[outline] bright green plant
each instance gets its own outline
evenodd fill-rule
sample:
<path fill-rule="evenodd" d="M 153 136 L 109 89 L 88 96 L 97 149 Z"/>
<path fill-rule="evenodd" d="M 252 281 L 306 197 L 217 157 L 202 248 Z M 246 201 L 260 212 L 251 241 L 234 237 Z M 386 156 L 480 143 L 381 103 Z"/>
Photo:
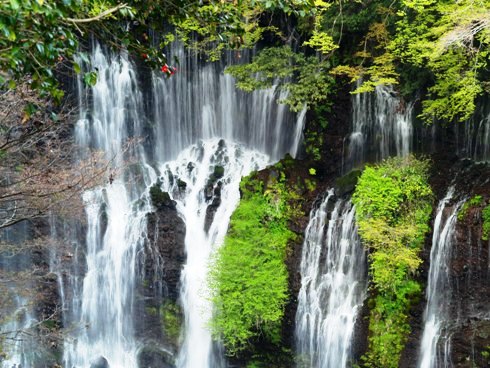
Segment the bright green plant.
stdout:
<path fill-rule="evenodd" d="M 289 203 L 292 197 L 289 191 L 285 187 L 283 174 L 276 179 L 270 177 L 267 186 L 252 176 L 243 179 L 241 185 L 242 198 L 239 205 L 232 216 L 228 233 L 223 246 L 218 251 L 210 272 L 210 283 L 213 294 L 213 300 L 216 310 L 211 326 L 215 336 L 222 339 L 229 355 L 235 355 L 247 348 L 252 341 L 260 337 L 273 344 L 280 343 L 280 328 L 285 306 L 288 296 L 288 278 L 285 262 L 287 243 L 296 236 L 287 226 L 288 219 L 295 215 L 295 208 Z"/>
<path fill-rule="evenodd" d="M 484 240 L 488 240 L 490 235 L 490 205 L 487 205 L 482 211 L 483 224 L 482 227 L 482 239 Z"/>
<path fill-rule="evenodd" d="M 352 200 L 356 207 L 356 216 L 359 234 L 363 242 L 369 249 L 370 272 L 374 295 L 373 306 L 370 312 L 369 339 L 369 349 L 363 357 L 365 367 L 398 367 L 399 358 L 410 330 L 407 319 L 408 313 L 412 300 L 417 297 L 421 290 L 420 286 L 413 278 L 421 263 L 419 255 L 428 228 L 428 224 L 432 206 L 432 192 L 428 182 L 428 162 L 411 157 L 405 158 L 391 158 L 378 165 L 367 167 L 359 178 Z"/>
<path fill-rule="evenodd" d="M 483 200 L 482 196 L 478 195 L 476 195 L 473 197 L 465 202 L 458 213 L 457 217 L 459 221 L 460 221 L 464 220 L 470 208 L 481 205 Z"/>

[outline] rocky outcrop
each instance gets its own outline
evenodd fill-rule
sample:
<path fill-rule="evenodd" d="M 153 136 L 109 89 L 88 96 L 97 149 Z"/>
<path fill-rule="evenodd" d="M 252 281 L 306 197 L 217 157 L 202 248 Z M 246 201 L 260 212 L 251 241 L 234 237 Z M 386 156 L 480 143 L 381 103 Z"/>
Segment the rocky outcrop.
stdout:
<path fill-rule="evenodd" d="M 147 240 L 144 253 L 140 261 L 141 277 L 138 289 L 138 295 L 135 312 L 136 320 L 136 334 L 144 344 L 138 356 L 140 368 L 163 367 L 173 367 L 179 343 L 180 329 L 182 322 L 182 313 L 178 302 L 180 287 L 180 278 L 182 266 L 185 262 L 185 224 L 178 214 L 175 201 L 171 200 L 169 195 L 155 186 L 149 191 L 155 210 L 147 215 Z"/>
<path fill-rule="evenodd" d="M 440 153 L 435 156 L 433 169 L 432 184 L 436 196 L 435 205 L 443 198 L 450 185 L 455 186 L 455 197 L 450 205 L 464 199 L 468 202 L 476 196 L 482 198 L 474 205 L 468 206 L 463 214 L 459 215 L 456 225 L 449 267 L 450 297 L 444 301 L 449 310 L 450 359 L 453 367 L 460 368 L 489 367 L 490 363 L 490 262 L 489 254 L 490 242 L 482 239 L 482 209 L 490 203 L 490 184 L 487 180 L 490 176 L 490 165 L 473 162 L 469 160 L 458 161 L 453 151 L 442 158 Z M 419 301 L 412 310 L 410 321 L 412 331 L 400 363 L 400 368 L 408 368 L 417 366 L 424 325 L 424 313 L 426 300 L 423 294 Z M 432 244 L 432 232 L 427 237 L 423 256 L 424 262 L 419 278 L 425 291 L 430 263 L 430 252 Z"/>
<path fill-rule="evenodd" d="M 149 288 L 162 288 L 162 296 L 171 300 L 176 301 L 179 295 L 179 284 L 181 269 L 185 261 L 185 223 L 179 216 L 176 209 L 176 204 L 173 200 L 168 200 L 163 202 L 157 207 L 155 212 L 148 214 L 147 218 L 148 234 L 147 253 L 145 265 L 145 281 L 156 284 Z"/>

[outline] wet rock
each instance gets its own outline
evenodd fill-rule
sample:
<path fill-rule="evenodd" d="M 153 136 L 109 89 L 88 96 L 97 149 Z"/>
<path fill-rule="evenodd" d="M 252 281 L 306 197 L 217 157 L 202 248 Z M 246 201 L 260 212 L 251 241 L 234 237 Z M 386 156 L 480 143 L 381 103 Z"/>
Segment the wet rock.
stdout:
<path fill-rule="evenodd" d="M 158 209 L 168 208 L 173 209 L 177 208 L 176 207 L 176 202 L 171 199 L 169 193 L 167 192 L 162 191 L 158 183 L 151 187 L 149 192 L 151 201 L 154 207 Z"/>
<path fill-rule="evenodd" d="M 221 204 L 221 195 L 222 183 L 219 181 L 215 188 L 210 188 L 210 193 L 208 193 L 210 196 L 208 200 L 212 198 L 212 202 L 207 206 L 206 213 L 204 225 L 204 229 L 207 233 L 213 221 L 218 208 Z"/>
<path fill-rule="evenodd" d="M 108 368 L 110 367 L 108 362 L 106 358 L 102 356 L 100 356 L 91 363 L 90 368 Z"/>
<path fill-rule="evenodd" d="M 215 179 L 219 179 L 223 177 L 224 175 L 224 167 L 218 165 L 214 167 L 213 176 Z"/>
<path fill-rule="evenodd" d="M 352 170 L 347 174 L 335 180 L 335 196 L 342 197 L 353 192 L 357 184 L 358 179 L 362 172 L 361 170 Z"/>
<path fill-rule="evenodd" d="M 138 295 L 134 313 L 136 336 L 142 340 L 160 346 L 171 352 L 177 351 L 177 342 L 165 332 L 165 311 L 164 306 L 171 302 L 176 304 L 179 296 L 181 270 L 185 260 L 185 236 L 186 230 L 184 222 L 179 216 L 175 206 L 162 205 L 154 212 L 147 215 L 147 241 L 145 245 L 145 251 L 140 254 L 140 269 L 141 277 L 137 291 Z"/>
<path fill-rule="evenodd" d="M 138 366 L 141 368 L 174 368 L 175 364 L 173 363 L 174 359 L 173 355 L 168 352 L 161 349 L 157 347 L 150 346 L 142 348 L 138 355 Z"/>
<path fill-rule="evenodd" d="M 162 206 L 158 208 L 156 212 L 148 214 L 148 238 L 149 242 L 145 268 L 145 280 L 151 284 L 159 280 L 163 281 L 163 295 L 169 297 L 173 300 L 177 300 L 179 293 L 179 284 L 181 268 L 185 261 L 185 235 L 186 231 L 184 221 L 180 218 L 174 205 L 170 206 Z M 159 277 L 161 272 L 161 280 Z"/>

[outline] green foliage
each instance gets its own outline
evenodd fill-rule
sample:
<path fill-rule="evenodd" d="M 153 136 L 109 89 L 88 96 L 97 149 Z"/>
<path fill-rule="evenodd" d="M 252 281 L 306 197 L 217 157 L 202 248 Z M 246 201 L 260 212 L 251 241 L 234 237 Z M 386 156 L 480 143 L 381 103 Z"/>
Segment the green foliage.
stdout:
<path fill-rule="evenodd" d="M 468 0 L 458 1 L 443 1 L 407 0 L 402 2 L 407 8 L 398 12 L 398 19 L 396 33 L 390 48 L 401 61 L 429 69 L 433 74 L 434 84 L 428 88 L 429 96 L 423 103 L 423 111 L 420 117 L 429 122 L 435 119 L 464 121 L 475 111 L 475 100 L 483 91 L 483 84 L 484 80 L 479 72 L 485 69 L 488 61 L 488 27 L 474 26 L 486 19 L 490 6 L 489 2 Z"/>
<path fill-rule="evenodd" d="M 265 188 L 263 182 L 252 175 L 242 180 L 241 185 L 242 198 L 239 205 L 232 216 L 228 233 L 223 246 L 219 249 L 210 273 L 210 281 L 216 313 L 212 323 L 212 329 L 215 336 L 222 339 L 229 355 L 234 355 L 247 348 L 251 341 L 260 337 L 273 344 L 279 343 L 280 335 L 280 327 L 288 294 L 287 270 L 284 262 L 288 242 L 296 236 L 287 226 L 288 219 L 295 215 L 295 210 L 289 202 L 295 197 L 292 192 L 286 189 L 282 172 L 276 177 L 273 173 L 277 169 L 271 169 L 271 173 Z"/>
<path fill-rule="evenodd" d="M 397 367 L 400 355 L 410 330 L 407 320 L 408 310 L 413 299 L 417 297 L 421 289 L 419 284 L 411 278 L 415 273 L 422 262 L 419 253 L 426 233 L 429 229 L 428 224 L 432 207 L 432 192 L 428 182 L 428 162 L 411 157 L 405 158 L 391 158 L 378 165 L 366 168 L 359 178 L 352 200 L 356 207 L 356 216 L 359 234 L 365 245 L 369 248 L 370 272 L 375 299 L 370 316 L 369 350 L 362 358 L 366 367 Z"/>
<path fill-rule="evenodd" d="M 90 23 L 109 19 L 115 15 L 129 19 L 133 16 L 132 10 L 126 5 L 120 5 L 116 2 L 95 0 L 84 1 L 80 0 L 51 1 L 35 0 L 11 0 L 2 2 L 0 10 L 0 87 L 14 89 L 19 81 L 28 78 L 31 89 L 39 90 L 43 95 L 49 95 L 58 101 L 63 97 L 63 93 L 58 87 L 58 81 L 56 75 L 56 69 L 64 63 L 73 64 L 73 55 L 77 53 L 79 35 L 84 33 Z M 81 72 L 77 63 L 72 65 L 76 72 Z"/>
<path fill-rule="evenodd" d="M 164 334 L 176 343 L 177 343 L 180 336 L 182 323 L 182 313 L 180 308 L 178 304 L 169 301 L 160 307 L 160 314 L 162 323 L 162 327 Z"/>
<path fill-rule="evenodd" d="M 162 206 L 167 205 L 171 200 L 170 195 L 166 192 L 162 191 L 160 187 L 160 183 L 158 183 L 150 187 L 149 192 L 151 201 L 153 205 L 154 206 L 158 208 Z"/>
<path fill-rule="evenodd" d="M 482 227 L 482 239 L 484 240 L 488 240 L 490 235 L 490 205 L 487 205 L 482 211 L 483 224 Z"/>
<path fill-rule="evenodd" d="M 225 71 L 236 78 L 238 88 L 248 92 L 258 89 L 271 87 L 274 83 L 282 83 L 280 87 L 290 92 L 283 102 L 288 104 L 293 111 L 300 111 L 304 106 L 311 107 L 326 102 L 335 81 L 328 74 L 326 64 L 314 57 L 306 57 L 301 54 L 293 52 L 289 46 L 264 49 L 255 56 L 251 63 L 230 66 Z"/>
<path fill-rule="evenodd" d="M 458 213 L 457 217 L 459 221 L 460 221 L 464 220 L 470 208 L 475 207 L 481 205 L 483 200 L 482 196 L 478 195 L 476 195 L 473 197 L 465 202 Z"/>
<path fill-rule="evenodd" d="M 379 84 L 401 84 L 400 89 L 405 92 L 423 92 L 421 119 L 431 124 L 434 120 L 457 121 L 464 121 L 472 115 L 475 109 L 475 100 L 487 89 L 490 36 L 490 28 L 488 24 L 489 2 L 482 0 L 475 1 L 471 0 L 453 1 L 406 0 L 394 2 L 380 0 L 368 2 L 349 2 L 333 5 L 325 12 L 321 30 L 316 24 L 313 32 L 327 32 L 334 40 L 341 39 L 343 34 L 352 35 L 358 41 L 357 52 L 353 51 L 348 39 L 339 45 L 341 64 L 330 70 L 334 75 L 342 74 L 347 75 L 352 82 L 361 79 L 363 84 L 354 92 L 358 93 L 371 91 Z M 335 20 L 338 13 L 342 14 L 342 24 L 336 24 Z"/>
<path fill-rule="evenodd" d="M 281 12 L 287 15 L 293 15 L 297 17 L 306 17 L 315 13 L 315 8 L 311 0 L 282 0 L 276 1 L 260 0 L 221 1 L 212 0 L 204 3 L 196 1 L 183 3 L 185 11 L 177 13 L 169 18 L 171 23 L 175 26 L 178 38 L 184 42 L 186 46 L 208 56 L 209 60 L 218 60 L 224 49 L 229 48 L 237 49 L 242 47 L 249 48 L 256 44 L 261 38 L 265 31 L 280 33 L 275 27 L 261 25 L 260 18 L 266 13 Z"/>
<path fill-rule="evenodd" d="M 57 71 L 62 68 L 71 68 L 78 74 L 82 69 L 75 61 L 79 48 L 79 41 L 83 42 L 93 36 L 108 45 L 118 48 L 126 48 L 132 54 L 143 58 L 146 64 L 153 68 L 165 66 L 167 61 L 163 50 L 164 46 L 176 39 L 175 35 L 189 47 L 207 54 L 210 59 L 216 60 L 225 48 L 251 47 L 260 40 L 264 31 L 275 31 L 274 27 L 260 25 L 259 21 L 264 12 L 282 12 L 299 17 L 309 16 L 315 13 L 313 1 L 308 0 L 264 1 L 259 0 L 221 1 L 178 1 L 156 0 L 150 4 L 141 0 L 130 0 L 123 3 L 116 0 L 69 0 L 50 2 L 42 0 L 2 0 L 0 10 L 0 88 L 15 88 L 19 81 L 28 80 L 31 88 L 60 101 L 64 95 L 58 87 Z M 173 26 L 173 31 L 148 37 L 148 29 L 160 30 L 165 22 Z M 88 85 L 96 84 L 96 73 L 88 72 L 83 79 Z"/>

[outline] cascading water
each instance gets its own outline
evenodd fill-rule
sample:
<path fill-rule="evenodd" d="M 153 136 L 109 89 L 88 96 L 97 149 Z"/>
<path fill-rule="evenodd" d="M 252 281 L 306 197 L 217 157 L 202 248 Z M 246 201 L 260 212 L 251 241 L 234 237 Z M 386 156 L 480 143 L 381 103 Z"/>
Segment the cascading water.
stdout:
<path fill-rule="evenodd" d="M 41 354 L 34 328 L 38 321 L 33 310 L 32 294 L 36 291 L 33 283 L 29 281 L 24 273 L 30 271 L 31 259 L 27 250 L 22 251 L 22 247 L 29 239 L 29 226 L 25 223 L 19 223 L 11 227 L 0 231 L 0 243 L 19 246 L 20 251 L 10 254 L 4 250 L 0 256 L 0 274 L 2 278 L 1 292 L 3 297 L 0 306 L 0 314 L 2 321 L 0 333 L 2 358 L 0 360 L 0 367 L 5 368 L 28 368 L 32 367 Z"/>
<path fill-rule="evenodd" d="M 88 368 L 92 365 L 130 368 L 138 366 L 138 352 L 142 343 L 136 339 L 133 326 L 133 308 L 137 253 L 142 250 L 145 239 L 147 213 L 152 211 L 148 198 L 148 188 L 156 182 L 176 200 L 178 213 L 185 220 L 187 261 L 181 276 L 181 301 L 185 318 L 182 346 L 176 360 L 178 367 L 216 368 L 224 364 L 218 345 L 212 341 L 207 325 L 212 312 L 205 286 L 209 258 L 226 233 L 228 221 L 239 199 L 239 183 L 241 176 L 260 168 L 289 152 L 294 155 L 298 151 L 305 114 L 301 113 L 296 117 L 274 101 L 282 97 L 275 87 L 249 95 L 235 90 L 233 78 L 222 74 L 222 65 L 203 64 L 195 57 L 186 55 L 181 46 L 174 45 L 168 54 L 170 61 L 175 54 L 182 60 L 177 74 L 170 79 L 155 73 L 151 79 L 151 103 L 147 105 L 140 88 L 134 66 L 125 55 L 113 55 L 96 45 L 93 49 L 89 67 L 98 69 L 99 80 L 89 93 L 79 86 L 81 115 L 76 128 L 76 139 L 80 146 L 102 149 L 113 162 L 115 175 L 105 186 L 86 192 L 84 196 L 87 218 L 86 251 L 86 271 L 77 286 L 77 277 L 66 277 L 73 282 L 65 287 L 74 289 L 70 300 L 64 300 L 63 305 L 72 321 L 64 321 L 75 329 L 75 335 L 65 341 L 64 362 L 66 367 Z M 125 143 L 133 137 L 146 137 L 144 144 L 137 141 L 127 147 Z M 207 207 L 212 203 L 218 207 L 212 217 Z M 133 164 L 125 168 L 124 156 L 130 156 Z M 144 111 L 150 105 L 153 111 Z M 286 133 L 295 130 L 295 136 Z"/>
<path fill-rule="evenodd" d="M 2 342 L 3 347 L 2 351 L 6 358 L 1 363 L 3 368 L 28 368 L 33 366 L 36 359 L 36 340 L 29 330 L 38 322 L 31 311 L 32 307 L 27 297 L 18 294 L 18 288 L 14 288 L 9 292 L 13 295 L 16 294 L 14 302 L 16 307 L 14 313 L 9 313 L 11 316 L 8 322 L 3 325 L 2 334 L 5 338 Z"/>
<path fill-rule="evenodd" d="M 296 342 L 298 358 L 298 367 L 325 368 L 344 368 L 352 365 L 351 347 L 355 323 L 366 294 L 366 283 L 367 279 L 365 253 L 360 243 L 354 221 L 355 210 L 349 201 L 335 199 L 332 189 L 318 208 L 311 213 L 309 223 L 306 230 L 300 269 L 302 284 L 299 294 L 296 318 Z M 328 220 L 328 209 L 333 203 L 334 207 Z"/>
<path fill-rule="evenodd" d="M 449 275 L 455 227 L 457 220 L 457 214 L 463 202 L 458 203 L 450 208 L 448 206 L 454 195 L 454 189 L 452 186 L 443 200 L 439 203 L 434 223 L 428 282 L 426 295 L 427 301 L 424 317 L 425 325 L 420 347 L 419 368 L 449 368 L 453 366 L 450 360 L 450 318 L 448 310 L 451 298 L 451 286 L 449 282 Z"/>
<path fill-rule="evenodd" d="M 132 135 L 141 136 L 143 110 L 142 96 L 136 83 L 137 77 L 131 64 L 125 55 L 108 57 L 100 46 L 96 46 L 91 57 L 91 65 L 99 70 L 98 81 L 92 90 L 91 115 L 89 120 L 88 106 L 86 100 L 81 103 L 81 118 L 77 125 L 76 138 L 80 144 L 104 150 L 114 166 L 124 171 L 105 186 L 86 192 L 84 196 L 87 217 L 86 254 L 86 272 L 81 290 L 75 290 L 71 308 L 77 333 L 72 339 L 66 339 L 64 360 L 67 367 L 88 367 L 92 364 L 107 362 L 112 368 L 123 367 L 136 367 L 137 344 L 134 340 L 132 316 L 133 292 L 135 277 L 135 257 L 144 240 L 142 232 L 146 223 L 146 214 L 150 209 L 148 201 L 137 203 L 151 180 L 150 171 L 140 170 L 143 176 L 137 178 L 132 172 L 123 169 L 123 154 L 126 142 Z M 144 169 L 146 160 L 143 150 L 136 147 L 132 153 Z M 108 222 L 102 226 L 103 217 Z M 65 308 L 68 303 L 64 301 Z"/>
<path fill-rule="evenodd" d="M 222 63 L 204 64 L 198 60 L 196 56 L 188 56 L 180 44 L 173 44 L 167 55 L 170 61 L 176 58 L 180 61 L 176 77 L 166 78 L 159 73 L 153 74 L 152 82 L 153 90 L 154 120 L 159 123 L 155 125 L 156 157 L 160 162 L 173 159 L 184 149 L 202 139 L 218 137 L 228 140 L 242 143 L 246 146 L 269 155 L 272 160 L 278 160 L 287 152 L 296 155 L 300 143 L 306 110 L 304 109 L 297 117 L 289 112 L 285 106 L 275 103 L 286 97 L 285 92 L 279 92 L 276 86 L 252 93 L 245 93 L 236 89 L 234 79 L 229 75 L 223 73 L 224 66 L 232 62 L 231 54 Z M 293 130 L 295 134 L 284 134 Z"/>
<path fill-rule="evenodd" d="M 227 231 L 229 219 L 240 198 L 238 188 L 241 177 L 267 164 L 269 160 L 267 156 L 245 148 L 241 145 L 217 139 L 210 139 L 194 145 L 180 153 L 176 160 L 165 164 L 161 167 L 162 177 L 162 188 L 172 194 L 177 203 L 177 209 L 184 219 L 187 227 L 186 241 L 187 261 L 183 270 L 181 299 L 185 313 L 185 333 L 183 345 L 177 363 L 177 367 L 220 367 L 224 364 L 220 355 L 212 352 L 219 351 L 218 346 L 213 346 L 207 325 L 212 313 L 212 306 L 207 298 L 206 277 L 209 260 L 214 248 L 221 243 Z M 217 194 L 223 205 L 219 206 L 210 226 L 206 232 L 206 220 L 209 215 L 207 209 Z M 217 167 L 223 170 L 217 182 L 215 172 Z M 184 190 L 178 185 L 178 180 L 187 184 Z"/>
<path fill-rule="evenodd" d="M 355 94 L 352 98 L 352 132 L 348 138 L 348 145 L 343 170 L 345 172 L 362 164 L 370 159 L 379 161 L 392 155 L 407 156 L 411 151 L 413 136 L 413 103 L 405 104 L 396 94 L 392 87 L 382 85 L 376 87 L 374 93 L 367 93 Z"/>
<path fill-rule="evenodd" d="M 477 114 L 464 123 L 464 128 L 462 139 L 459 145 L 460 154 L 464 157 L 470 158 L 479 161 L 490 161 L 490 111 L 488 111 L 490 107 L 488 103 L 481 106 Z M 458 130 L 458 125 L 455 126 Z"/>

